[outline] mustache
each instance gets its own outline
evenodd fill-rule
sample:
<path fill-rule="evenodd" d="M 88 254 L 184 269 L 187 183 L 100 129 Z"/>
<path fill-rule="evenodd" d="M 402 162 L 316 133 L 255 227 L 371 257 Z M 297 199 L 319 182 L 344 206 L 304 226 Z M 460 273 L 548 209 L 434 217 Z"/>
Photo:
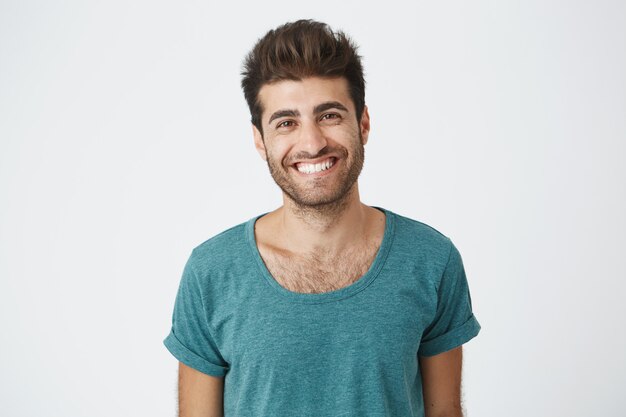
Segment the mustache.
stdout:
<path fill-rule="evenodd" d="M 295 161 L 299 160 L 308 159 L 314 159 L 322 157 L 331 154 L 338 155 L 342 157 L 347 157 L 347 150 L 342 147 L 332 147 L 326 146 L 319 151 L 315 154 L 311 154 L 307 152 L 301 151 L 294 155 L 289 158 L 288 163 L 291 164 Z"/>

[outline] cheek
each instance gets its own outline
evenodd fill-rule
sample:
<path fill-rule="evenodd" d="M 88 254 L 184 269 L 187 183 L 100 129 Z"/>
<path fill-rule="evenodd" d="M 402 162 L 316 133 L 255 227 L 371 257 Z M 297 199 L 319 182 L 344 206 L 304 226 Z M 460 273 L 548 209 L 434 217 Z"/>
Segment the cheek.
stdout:
<path fill-rule="evenodd" d="M 284 163 L 287 158 L 288 154 L 288 150 L 283 146 L 270 145 L 272 146 L 266 147 L 266 152 L 268 159 L 276 165 L 284 165 Z"/>
<path fill-rule="evenodd" d="M 355 123 L 351 123 L 347 124 L 343 124 L 335 127 L 331 134 L 338 140 L 343 144 L 348 146 L 354 142 L 359 140 L 360 133 L 359 126 Z"/>

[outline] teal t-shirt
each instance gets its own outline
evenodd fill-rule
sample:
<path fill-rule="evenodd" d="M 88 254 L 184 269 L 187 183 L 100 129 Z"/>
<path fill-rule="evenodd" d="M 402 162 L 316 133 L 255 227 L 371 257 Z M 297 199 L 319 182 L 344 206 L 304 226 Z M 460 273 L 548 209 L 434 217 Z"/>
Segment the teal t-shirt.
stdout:
<path fill-rule="evenodd" d="M 297 293 L 283 287 L 271 276 L 260 255 L 255 242 L 254 223 L 261 215 L 227 230 L 197 246 L 192 252 L 185 266 L 175 304 L 171 331 L 163 343 L 179 361 L 206 374 L 224 377 L 224 417 L 349 417 L 383 417 L 424 416 L 422 385 L 418 356 L 430 356 L 458 347 L 479 334 L 480 326 L 472 312 L 471 299 L 461 256 L 450 239 L 428 225 L 377 207 L 387 215 L 384 236 L 374 261 L 367 273 L 349 286 L 327 293 Z"/>

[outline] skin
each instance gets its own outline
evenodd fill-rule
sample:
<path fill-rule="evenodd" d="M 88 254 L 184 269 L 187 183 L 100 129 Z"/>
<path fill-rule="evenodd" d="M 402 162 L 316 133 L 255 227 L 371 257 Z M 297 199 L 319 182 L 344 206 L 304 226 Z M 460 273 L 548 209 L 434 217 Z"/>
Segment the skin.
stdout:
<path fill-rule="evenodd" d="M 287 80 L 265 85 L 260 89 L 259 97 L 264 110 L 262 115 L 263 135 L 253 126 L 254 143 L 259 154 L 267 162 L 273 177 L 283 191 L 283 206 L 257 220 L 258 237 L 262 239 L 269 235 L 265 230 L 273 230 L 274 237 L 293 252 L 305 254 L 324 250 L 342 254 L 350 246 L 361 242 L 371 224 L 384 215 L 360 202 L 357 179 L 363 163 L 363 146 L 367 143 L 370 127 L 369 115 L 366 107 L 359 123 L 348 90 L 347 82 L 344 78 L 324 79 L 315 77 L 299 81 Z M 293 164 L 297 162 L 319 162 L 330 156 L 336 157 L 335 165 L 329 170 L 313 175 L 300 173 Z M 337 103 L 346 110 L 335 107 L 317 113 L 314 108 L 325 103 Z M 297 116 L 286 116 L 270 119 L 285 110 L 297 112 Z"/>
<path fill-rule="evenodd" d="M 283 205 L 257 220 L 255 227 L 256 239 L 260 246 L 286 250 L 305 259 L 319 259 L 320 264 L 337 258 L 336 254 L 348 254 L 351 248 L 363 246 L 363 242 L 380 241 L 384 232 L 385 214 L 360 202 L 357 180 L 363 166 L 364 146 L 368 140 L 371 120 L 366 106 L 359 121 L 349 94 L 347 81 L 343 78 L 327 78 L 311 77 L 298 81 L 286 80 L 264 85 L 258 94 L 263 109 L 262 118 L 263 134 L 253 125 L 254 144 L 259 154 L 267 163 L 272 176 L 283 192 Z M 459 348 L 430 357 L 419 357 L 423 386 L 426 417 L 461 417 L 460 392 L 462 352 Z M 203 374 L 181 364 L 179 374 L 180 417 L 211 417 L 223 415 L 223 379 Z M 296 163 L 318 163 L 332 156 L 335 164 L 328 170 L 313 174 L 299 173 Z"/>
<path fill-rule="evenodd" d="M 179 400 L 179 417 L 223 417 L 223 377 L 217 377 L 205 374 L 183 364 L 179 362 L 178 394 Z"/>
<path fill-rule="evenodd" d="M 462 345 L 456 348 L 440 354 L 429 357 L 419 357 L 419 363 L 421 370 L 422 377 L 425 412 L 426 417 L 463 417 L 461 402 L 462 353 Z"/>

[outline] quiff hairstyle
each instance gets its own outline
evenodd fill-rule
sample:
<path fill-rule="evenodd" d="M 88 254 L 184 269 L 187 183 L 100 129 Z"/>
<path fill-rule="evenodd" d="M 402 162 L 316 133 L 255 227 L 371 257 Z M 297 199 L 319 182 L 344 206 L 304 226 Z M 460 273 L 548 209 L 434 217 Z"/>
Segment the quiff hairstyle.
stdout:
<path fill-rule="evenodd" d="M 251 113 L 251 122 L 263 134 L 261 119 L 263 110 L 258 98 L 259 91 L 263 85 L 283 80 L 300 80 L 310 76 L 327 77 L 343 77 L 347 79 L 351 98 L 355 107 L 357 120 L 360 121 L 365 104 L 365 84 L 361 59 L 357 52 L 358 47 L 341 31 L 333 31 L 327 24 L 311 20 L 300 20 L 284 24 L 270 31 L 258 41 L 246 57 L 243 65 L 241 86 Z"/>

